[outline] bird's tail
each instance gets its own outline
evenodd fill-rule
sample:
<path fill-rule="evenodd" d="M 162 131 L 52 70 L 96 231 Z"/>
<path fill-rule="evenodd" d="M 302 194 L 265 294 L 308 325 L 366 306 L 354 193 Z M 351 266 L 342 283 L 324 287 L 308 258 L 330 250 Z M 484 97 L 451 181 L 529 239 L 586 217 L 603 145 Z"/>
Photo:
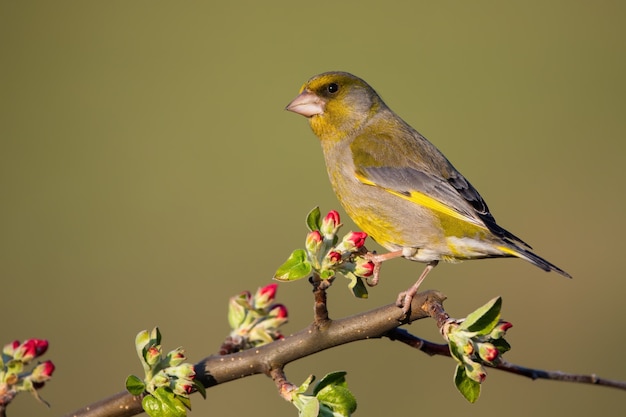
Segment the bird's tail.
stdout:
<path fill-rule="evenodd" d="M 554 271 L 568 278 L 572 278 L 570 274 L 561 269 L 555 265 L 537 255 L 529 250 L 520 247 L 516 245 L 511 242 L 506 242 L 509 243 L 505 246 L 500 246 L 499 249 L 508 254 L 512 256 L 517 257 L 523 259 L 544 270 L 549 272 Z"/>

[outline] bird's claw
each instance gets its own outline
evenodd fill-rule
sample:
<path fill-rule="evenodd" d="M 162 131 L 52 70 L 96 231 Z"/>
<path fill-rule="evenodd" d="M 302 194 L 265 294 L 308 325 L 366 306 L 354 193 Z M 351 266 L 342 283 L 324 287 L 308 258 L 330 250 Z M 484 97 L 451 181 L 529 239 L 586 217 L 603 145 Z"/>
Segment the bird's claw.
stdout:
<path fill-rule="evenodd" d="M 396 306 L 400 307 L 402 312 L 401 321 L 405 319 L 409 315 L 411 308 L 411 304 L 415 294 L 411 294 L 411 291 L 403 291 L 398 294 L 396 301 Z"/>

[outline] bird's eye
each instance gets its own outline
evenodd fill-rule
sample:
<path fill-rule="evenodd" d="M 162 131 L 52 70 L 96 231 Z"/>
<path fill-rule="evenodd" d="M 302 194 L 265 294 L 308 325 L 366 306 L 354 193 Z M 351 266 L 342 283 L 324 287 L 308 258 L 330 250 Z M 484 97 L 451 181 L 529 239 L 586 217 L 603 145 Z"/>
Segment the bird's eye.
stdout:
<path fill-rule="evenodd" d="M 332 94 L 336 93 L 339 89 L 339 85 L 336 83 L 329 83 L 327 87 L 327 91 Z"/>

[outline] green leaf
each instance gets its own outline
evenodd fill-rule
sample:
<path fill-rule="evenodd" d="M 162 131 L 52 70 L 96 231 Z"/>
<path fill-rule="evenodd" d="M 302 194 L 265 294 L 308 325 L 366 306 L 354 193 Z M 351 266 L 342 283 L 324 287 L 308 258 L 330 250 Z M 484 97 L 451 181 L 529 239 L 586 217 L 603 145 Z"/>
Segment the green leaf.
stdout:
<path fill-rule="evenodd" d="M 456 386 L 458 390 L 470 403 L 474 403 L 479 397 L 481 387 L 479 383 L 473 380 L 468 377 L 463 366 L 461 365 L 457 365 L 455 373 L 454 380 Z"/>
<path fill-rule="evenodd" d="M 292 402 L 299 412 L 299 417 L 318 417 L 320 412 L 320 404 L 317 398 L 312 396 L 302 394 L 298 394 L 293 396 Z"/>
<path fill-rule="evenodd" d="M 492 339 L 491 342 L 498 350 L 500 354 L 502 354 L 510 350 L 511 348 L 510 344 L 504 339 L 500 338 L 502 339 Z"/>
<path fill-rule="evenodd" d="M 151 395 L 144 397 L 142 404 L 144 411 L 151 417 L 185 417 L 187 413 L 184 404 L 181 402 L 179 397 L 175 395 L 172 391 L 164 387 L 160 387 Z"/>
<path fill-rule="evenodd" d="M 193 386 L 198 393 L 206 400 L 206 389 L 202 383 L 194 379 Z"/>
<path fill-rule="evenodd" d="M 307 258 L 306 252 L 302 249 L 296 249 L 290 256 L 287 261 L 280 266 L 276 272 L 274 279 L 281 281 L 291 281 L 303 278 L 308 277 L 311 272 L 312 268 Z"/>
<path fill-rule="evenodd" d="M 460 324 L 460 328 L 483 335 L 490 333 L 499 322 L 502 303 L 501 297 L 496 297 L 484 305 L 468 315 L 466 319 Z"/>
<path fill-rule="evenodd" d="M 191 399 L 187 397 L 179 396 L 181 395 L 176 395 L 176 397 L 186 409 L 191 410 Z"/>
<path fill-rule="evenodd" d="M 345 377 L 348 373 L 345 371 L 334 371 L 324 376 L 316 385 L 313 392 L 314 395 L 317 395 L 319 391 L 326 387 L 330 385 L 347 386 L 347 383 Z"/>
<path fill-rule="evenodd" d="M 161 343 L 161 335 L 160 331 L 158 327 L 155 327 L 152 331 L 151 338 L 155 341 L 155 345 L 160 345 Z"/>
<path fill-rule="evenodd" d="M 368 293 L 367 288 L 361 278 L 350 272 L 345 275 L 351 281 L 348 286 L 353 295 L 357 298 L 365 299 L 368 298 Z"/>
<path fill-rule="evenodd" d="M 463 363 L 463 359 L 464 353 L 457 343 L 455 343 L 449 336 L 448 340 L 449 350 L 452 356 L 457 362 L 462 363 Z"/>
<path fill-rule="evenodd" d="M 347 387 L 341 386 L 328 386 L 321 390 L 317 397 L 321 404 L 320 411 L 324 408 L 328 408 L 332 412 L 331 415 L 334 416 L 348 417 L 356 411 L 357 405 L 356 399 Z M 324 415 L 322 412 L 320 415 Z"/>
<path fill-rule="evenodd" d="M 125 385 L 127 390 L 131 395 L 138 396 L 142 394 L 145 390 L 145 383 L 138 377 L 134 375 L 131 375 L 127 377 Z"/>
<path fill-rule="evenodd" d="M 321 215 L 319 207 L 315 207 L 309 212 L 307 216 L 306 221 L 307 226 L 310 231 L 318 231 L 320 230 L 321 222 Z"/>
<path fill-rule="evenodd" d="M 148 344 L 150 340 L 150 335 L 147 330 L 143 330 L 136 335 L 135 341 L 135 345 L 137 353 L 146 371 L 150 368 L 145 362 L 144 355 L 144 349 Z"/>
<path fill-rule="evenodd" d="M 331 278 L 335 276 L 335 271 L 331 269 L 325 269 L 320 272 L 320 278 L 324 280 L 330 279 Z"/>
<path fill-rule="evenodd" d="M 347 383 L 345 377 L 346 371 L 337 371 L 325 375 L 316 385 L 314 389 L 314 394 L 320 402 L 320 406 L 319 415 L 323 417 L 329 416 L 350 416 L 356 409 L 356 399 L 347 387 Z"/>
<path fill-rule="evenodd" d="M 301 394 L 307 391 L 311 383 L 315 380 L 315 376 L 313 375 L 309 375 L 309 376 L 295 391 L 295 393 Z"/>

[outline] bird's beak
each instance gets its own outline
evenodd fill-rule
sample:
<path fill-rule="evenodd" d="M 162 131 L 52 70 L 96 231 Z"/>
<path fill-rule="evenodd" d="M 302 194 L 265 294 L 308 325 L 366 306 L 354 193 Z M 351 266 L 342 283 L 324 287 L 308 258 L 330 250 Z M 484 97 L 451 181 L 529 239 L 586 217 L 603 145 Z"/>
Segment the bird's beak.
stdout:
<path fill-rule="evenodd" d="M 316 95 L 310 91 L 306 89 L 294 99 L 286 106 L 286 110 L 302 115 L 306 117 L 310 117 L 324 113 L 325 102 Z"/>

